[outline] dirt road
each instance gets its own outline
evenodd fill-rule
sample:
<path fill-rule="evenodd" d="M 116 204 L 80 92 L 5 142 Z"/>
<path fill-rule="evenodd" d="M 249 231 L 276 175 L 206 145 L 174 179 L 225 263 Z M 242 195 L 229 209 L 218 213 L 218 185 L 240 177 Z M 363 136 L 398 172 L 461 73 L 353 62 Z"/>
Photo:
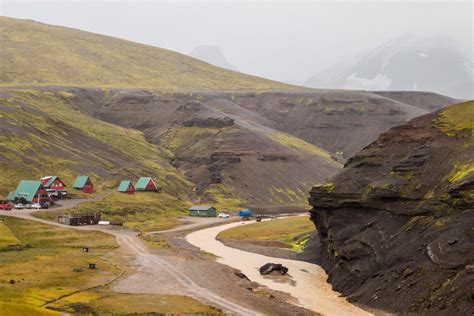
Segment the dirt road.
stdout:
<path fill-rule="evenodd" d="M 111 229 L 107 227 L 93 226 L 67 226 L 54 222 L 35 217 L 31 214 L 36 210 L 13 210 L 11 211 L 0 211 L 0 216 L 7 216 L 39 222 L 45 224 L 66 228 L 84 230 L 96 230 L 111 234 L 115 236 L 118 243 L 127 255 L 134 256 L 139 269 L 146 270 L 149 274 L 157 276 L 163 275 L 167 278 L 169 283 L 176 284 L 180 292 L 184 288 L 185 292 L 194 297 L 208 304 L 222 308 L 226 312 L 238 315 L 263 315 L 252 309 L 230 301 L 197 284 L 187 275 L 159 256 L 150 252 L 140 239 L 131 231 L 124 229 Z M 59 206 L 65 209 L 79 203 L 84 202 L 84 200 L 68 200 L 66 205 Z M 156 279 L 143 280 L 142 278 L 140 287 L 145 289 L 153 285 L 146 283 L 155 281 Z"/>
<path fill-rule="evenodd" d="M 213 254 L 219 257 L 218 262 L 240 270 L 252 280 L 268 287 L 268 288 L 288 293 L 298 299 L 301 306 L 325 315 L 369 315 L 371 314 L 349 303 L 345 298 L 339 297 L 339 293 L 335 292 L 331 289 L 331 285 L 326 282 L 327 276 L 324 270 L 317 265 L 305 262 L 285 259 L 273 258 L 228 247 L 215 239 L 219 232 L 241 225 L 246 225 L 253 222 L 242 223 L 238 222 L 195 231 L 186 236 L 187 241 L 200 249 Z M 288 282 L 284 282 L 280 279 L 276 280 L 274 278 L 262 276 L 259 273 L 258 268 L 268 262 L 280 263 L 288 267 L 291 278 Z"/>

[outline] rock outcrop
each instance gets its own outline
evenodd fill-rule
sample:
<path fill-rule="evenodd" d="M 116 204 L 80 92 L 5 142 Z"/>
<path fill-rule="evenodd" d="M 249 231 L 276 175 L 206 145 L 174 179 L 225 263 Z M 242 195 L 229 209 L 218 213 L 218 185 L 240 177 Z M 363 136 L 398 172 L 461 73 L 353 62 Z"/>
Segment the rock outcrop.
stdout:
<path fill-rule="evenodd" d="M 368 146 L 346 163 L 344 170 L 329 183 L 314 187 L 310 193 L 311 217 L 317 228 L 320 240 L 317 248 L 320 263 L 327 271 L 334 289 L 348 296 L 351 301 L 396 313 L 450 314 L 463 315 L 471 314 L 474 309 L 474 155 L 474 101 L 448 107 L 443 110 L 414 119 L 405 125 L 393 128 L 380 136 L 378 140 Z"/>

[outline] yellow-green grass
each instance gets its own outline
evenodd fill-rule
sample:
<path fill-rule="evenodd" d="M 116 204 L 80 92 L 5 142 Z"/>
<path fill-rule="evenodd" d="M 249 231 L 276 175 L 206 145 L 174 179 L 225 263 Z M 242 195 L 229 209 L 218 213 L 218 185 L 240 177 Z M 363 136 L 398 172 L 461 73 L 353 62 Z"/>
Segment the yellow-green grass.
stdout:
<path fill-rule="evenodd" d="M 91 176 L 99 192 L 102 187 L 110 187 L 117 184 L 120 179 L 128 178 L 132 180 L 144 175 L 152 175 L 164 191 L 179 196 L 186 196 L 192 185 L 169 164 L 173 154 L 146 141 L 143 133 L 133 129 L 124 128 L 98 120 L 73 108 L 71 98 L 72 93 L 60 92 L 50 92 L 22 89 L 13 89 L 8 92 L 9 96 L 0 99 L 1 114 L 0 121 L 5 130 L 0 137 L 0 161 L 0 197 L 15 189 L 19 179 L 36 179 L 45 175 L 59 175 L 70 189 L 76 176 L 85 174 Z"/>
<path fill-rule="evenodd" d="M 461 181 L 463 179 L 470 174 L 474 172 L 474 160 L 472 160 L 462 164 L 456 164 L 453 170 L 449 176 L 449 182 L 453 183 Z"/>
<path fill-rule="evenodd" d="M 111 315 L 150 314 L 171 314 L 175 315 L 184 314 L 197 314 L 214 315 L 223 313 L 207 305 L 201 303 L 190 297 L 177 295 L 149 294 L 126 294 L 106 292 L 83 292 L 68 297 L 50 305 L 50 308 L 61 311 L 74 314 L 82 313 L 86 314 Z"/>
<path fill-rule="evenodd" d="M 101 285 L 117 276 L 121 272 L 112 258 L 117 246 L 114 237 L 105 233 L 73 230 L 60 228 L 24 220 L 9 218 L 3 218 L 3 223 L 20 243 L 26 246 L 19 250 L 12 250 L 0 252 L 0 315 L 47 315 L 52 314 L 41 307 L 47 303 L 67 294 L 92 287 Z M 88 263 L 97 263 L 97 270 L 92 270 L 87 269 Z M 82 249 L 83 245 L 90 247 L 90 253 L 83 253 Z M 84 272 L 73 272 L 73 268 L 82 268 Z"/>
<path fill-rule="evenodd" d="M 451 106 L 441 112 L 436 122 L 436 126 L 445 133 L 450 136 L 454 136 L 458 135 L 461 131 L 469 131 L 471 138 L 471 140 L 474 141 L 474 101 L 469 101 L 452 106 Z"/>
<path fill-rule="evenodd" d="M 321 157 L 327 160 L 332 162 L 340 167 L 342 167 L 338 162 L 334 161 L 330 154 L 326 151 L 312 144 L 308 143 L 303 140 L 293 136 L 278 132 L 276 132 L 268 135 L 273 140 L 284 146 L 292 148 L 306 152 L 313 155 Z"/>
<path fill-rule="evenodd" d="M 213 184 L 207 189 L 203 195 L 207 202 L 204 202 L 210 204 L 214 207 L 219 211 L 225 210 L 230 211 L 234 211 L 242 208 L 242 202 L 238 196 L 233 192 L 231 188 L 223 184 Z"/>
<path fill-rule="evenodd" d="M 1 71 L 0 84 L 7 85 L 65 85 L 126 88 L 132 87 L 153 89 L 162 91 L 189 90 L 286 90 L 300 88 L 216 67 L 191 57 L 168 50 L 101 35 L 68 28 L 49 25 L 32 21 L 0 17 L 0 48 Z"/>
<path fill-rule="evenodd" d="M 307 216 L 296 216 L 286 218 L 259 222 L 247 225 L 239 226 L 226 230 L 218 234 L 218 239 L 223 240 L 228 240 L 254 242 L 265 242 L 258 244 L 272 246 L 276 245 L 282 248 L 289 248 L 295 251 L 299 251 L 303 250 L 305 243 L 316 228 Z"/>
<path fill-rule="evenodd" d="M 82 213 L 101 212 L 103 220 L 116 221 L 121 221 L 127 227 L 145 232 L 164 230 L 177 226 L 183 223 L 176 218 L 187 215 L 188 209 L 191 205 L 190 203 L 165 193 L 143 192 L 137 192 L 133 194 L 127 194 L 118 192 L 114 192 L 99 201 L 95 201 L 85 202 L 70 210 L 65 211 L 52 209 L 47 211 L 43 211 L 36 214 L 39 217 L 47 219 L 54 220 L 56 216 L 65 213 Z"/>
<path fill-rule="evenodd" d="M 16 237 L 11 231 L 9 227 L 1 220 L 0 221 L 0 251 L 5 250 L 3 249 L 8 249 L 8 246 L 13 245 L 18 245 L 19 241 Z"/>

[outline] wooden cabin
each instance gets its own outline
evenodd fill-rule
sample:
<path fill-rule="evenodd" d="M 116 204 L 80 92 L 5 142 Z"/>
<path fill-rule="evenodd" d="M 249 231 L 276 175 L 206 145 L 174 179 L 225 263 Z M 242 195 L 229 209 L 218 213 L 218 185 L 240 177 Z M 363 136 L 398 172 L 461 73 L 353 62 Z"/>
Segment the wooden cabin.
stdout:
<path fill-rule="evenodd" d="M 189 216 L 208 217 L 215 217 L 217 216 L 217 212 L 216 208 L 208 206 L 203 206 L 197 205 L 199 206 L 193 206 L 188 210 L 189 212 Z"/>
<path fill-rule="evenodd" d="M 94 190 L 94 186 L 89 176 L 78 176 L 75 181 L 73 185 L 73 188 L 77 190 L 80 190 L 85 193 L 93 193 Z"/>
<path fill-rule="evenodd" d="M 157 192 L 159 192 L 158 186 L 155 183 L 151 177 L 140 177 L 135 186 L 135 191 Z"/>
<path fill-rule="evenodd" d="M 24 198 L 27 203 L 51 203 L 51 199 L 48 194 L 48 193 L 44 187 L 41 183 L 41 181 L 33 180 L 21 180 L 16 189 L 14 195 L 14 199 Z"/>
<path fill-rule="evenodd" d="M 127 180 L 124 180 L 123 182 L 122 180 L 118 188 L 118 192 L 129 194 L 133 194 L 135 191 L 134 187 L 131 181 Z"/>
<path fill-rule="evenodd" d="M 44 188 L 48 190 L 49 189 L 57 191 L 63 191 L 66 186 L 62 180 L 57 176 L 48 176 L 40 178 L 40 181 Z"/>

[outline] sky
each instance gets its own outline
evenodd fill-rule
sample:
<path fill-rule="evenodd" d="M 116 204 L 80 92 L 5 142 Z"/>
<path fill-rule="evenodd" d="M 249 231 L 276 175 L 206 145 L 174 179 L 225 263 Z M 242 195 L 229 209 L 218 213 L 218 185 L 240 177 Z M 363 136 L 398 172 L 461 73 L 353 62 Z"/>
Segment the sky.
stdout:
<path fill-rule="evenodd" d="M 392 2 L 382 1 L 222 1 L 203 2 L 199 1 L 126 1 L 78 2 L 65 0 L 53 2 L 0 0 L 0 14 L 11 17 L 29 19 L 51 24 L 65 26 L 113 36 L 189 54 L 196 47 L 202 45 L 214 45 L 219 47 L 227 60 L 243 72 L 284 82 L 299 84 L 331 65 L 371 50 L 385 42 L 404 35 L 452 37 L 460 50 L 471 56 L 473 49 L 473 1 L 423 1 L 419 2 L 403 1 Z"/>

